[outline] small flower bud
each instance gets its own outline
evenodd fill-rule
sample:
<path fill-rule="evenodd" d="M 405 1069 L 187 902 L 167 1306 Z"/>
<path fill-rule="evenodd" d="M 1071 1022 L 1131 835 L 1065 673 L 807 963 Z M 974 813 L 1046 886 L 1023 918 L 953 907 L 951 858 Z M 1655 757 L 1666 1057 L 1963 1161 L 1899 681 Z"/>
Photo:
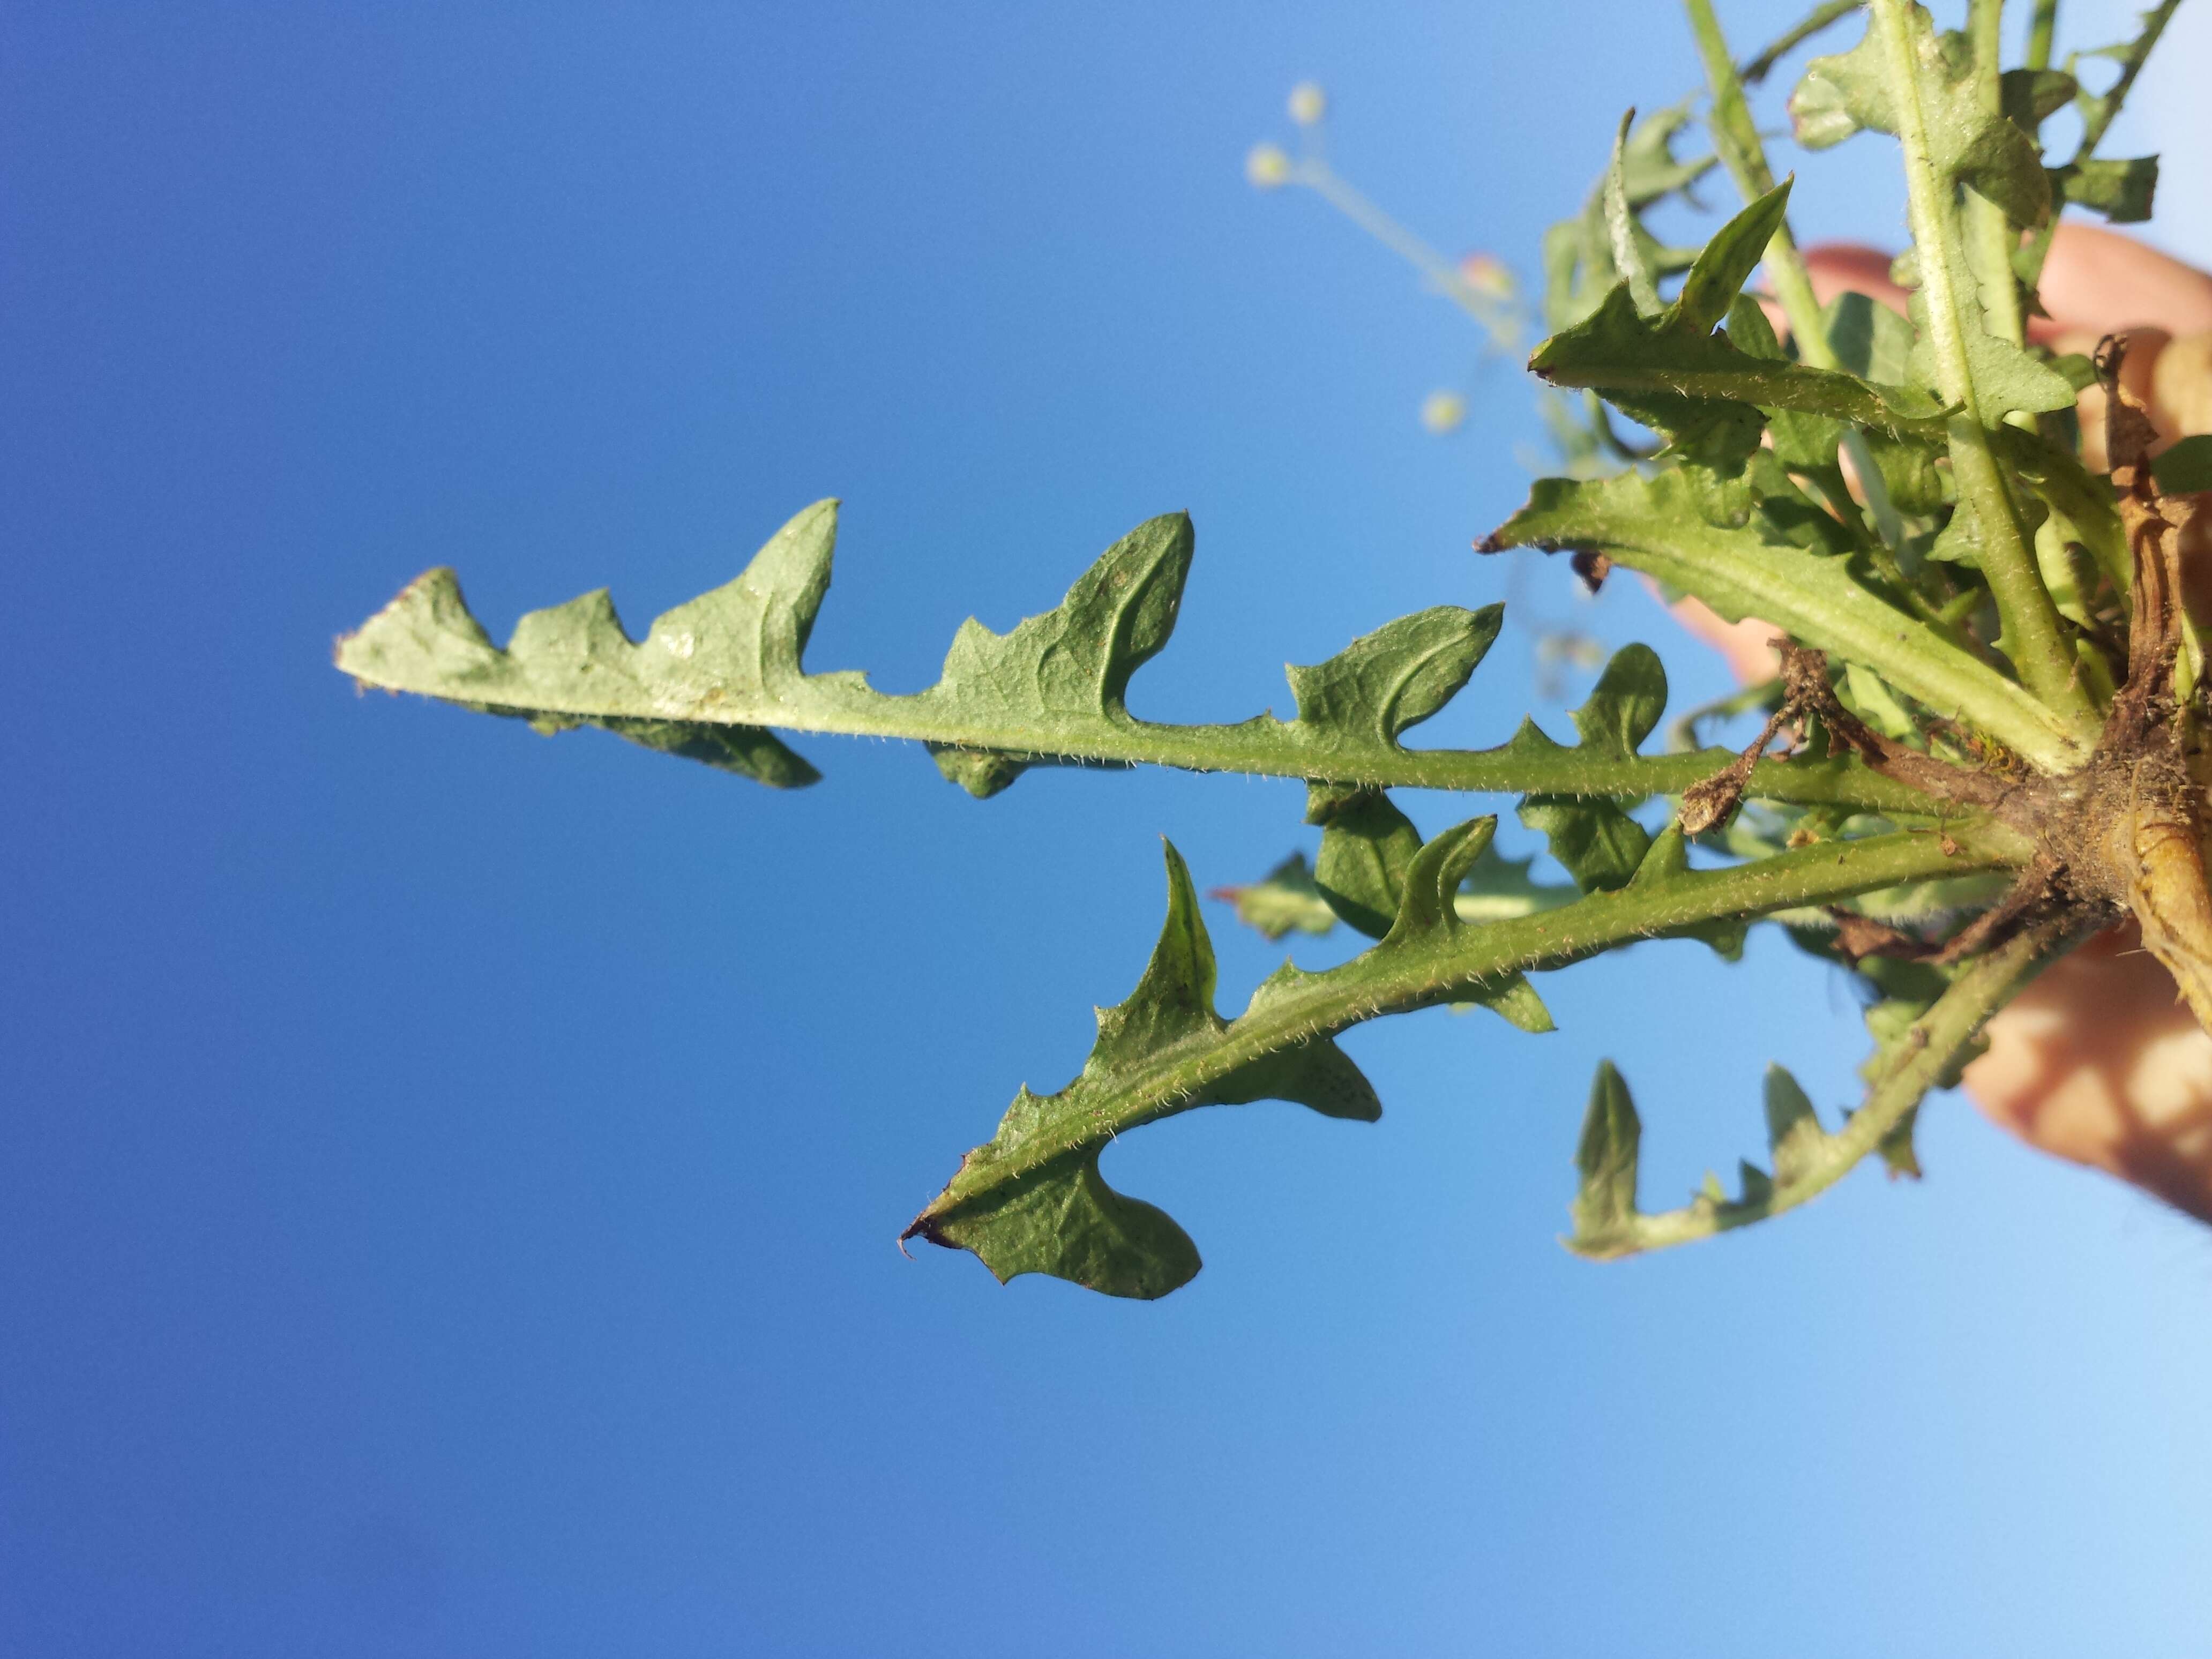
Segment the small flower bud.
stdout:
<path fill-rule="evenodd" d="M 1516 284 L 1511 271 L 1492 254 L 1478 251 L 1462 258 L 1457 268 L 1458 277 L 1470 289 L 1488 297 L 1500 301 L 1510 301 L 1516 293 Z"/>
<path fill-rule="evenodd" d="M 1291 168 L 1291 157 L 1279 147 L 1267 143 L 1255 146 L 1248 154 L 1245 162 L 1245 175 L 1250 185 L 1261 189 L 1273 189 L 1289 182 Z"/>
<path fill-rule="evenodd" d="M 1442 435 L 1455 429 L 1465 421 L 1468 405 L 1464 398 L 1455 392 L 1442 390 L 1431 392 L 1424 400 L 1420 407 L 1420 418 L 1423 424 L 1431 433 Z"/>
<path fill-rule="evenodd" d="M 1309 81 L 1300 82 L 1292 88 L 1288 100 L 1288 111 L 1293 121 L 1303 126 L 1312 126 L 1322 121 L 1327 112 L 1327 95 L 1319 83 Z"/>

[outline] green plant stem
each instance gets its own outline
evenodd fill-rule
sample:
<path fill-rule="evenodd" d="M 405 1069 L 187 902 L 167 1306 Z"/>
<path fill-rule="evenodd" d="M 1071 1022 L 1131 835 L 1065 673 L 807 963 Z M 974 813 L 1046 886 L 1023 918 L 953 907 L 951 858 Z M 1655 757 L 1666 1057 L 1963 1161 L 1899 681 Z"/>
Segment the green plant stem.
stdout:
<path fill-rule="evenodd" d="M 1826 842 L 1721 870 L 1686 870 L 1658 883 L 1591 895 L 1564 908 L 1475 927 L 1455 925 L 1370 951 L 1340 967 L 1277 985 L 1246 1014 L 1218 1031 L 1202 1031 L 1160 1049 L 1117 1085 L 1115 1100 L 1025 1130 L 1018 1158 L 970 1159 L 915 1224 L 911 1235 L 933 1236 L 933 1224 L 981 1204 L 1053 1164 L 1089 1155 L 1120 1133 L 1181 1110 L 1218 1080 L 1273 1054 L 1332 1036 L 1366 1020 L 1478 998 L 1518 972 L 1564 967 L 1615 948 L 1711 921 L 1834 902 L 1887 886 L 2004 867 L 2029 855 L 2021 838 L 1992 824 L 1949 835 L 1895 833 L 1845 843 Z"/>
<path fill-rule="evenodd" d="M 1711 128 L 1717 151 L 1747 204 L 1772 191 L 1775 182 L 1744 94 L 1741 82 L 1710 0 L 1684 0 L 1713 100 Z M 1765 252 L 1765 262 L 1802 362 L 1816 368 L 1835 370 L 1842 367 L 1828 341 L 1806 266 L 1785 220 L 1774 232 Z"/>
<path fill-rule="evenodd" d="M 1805 1168 L 1756 1198 L 1718 1202 L 1707 1199 L 1674 1211 L 1636 1215 L 1589 1244 L 1576 1244 L 1579 1253 L 1607 1260 L 1702 1239 L 1765 1220 L 1800 1206 L 1827 1189 L 1876 1150 L 1952 1066 L 1965 1056 L 1984 1025 L 2048 960 L 2061 939 L 2055 926 L 2026 931 L 1969 967 L 1879 1060 L 1863 1102 L 1842 1130 L 1821 1140 L 1819 1155 Z"/>
<path fill-rule="evenodd" d="M 2010 257 L 2018 239 L 2002 209 L 1971 188 L 1966 191 L 1966 227 L 1975 262 L 1980 268 L 1978 289 L 1988 331 L 2018 345 L 2024 338 L 2024 319 Z M 1975 94 L 1984 111 L 1991 115 L 2001 113 L 2002 0 L 1970 0 L 1966 32 L 1973 56 Z M 2015 417 L 2014 423 L 2033 428 L 2033 416 Z"/>
<path fill-rule="evenodd" d="M 2059 0 L 2036 0 L 2026 52 L 2025 66 L 2033 70 L 2048 69 L 2051 58 Z"/>
<path fill-rule="evenodd" d="M 1711 747 L 1692 754 L 1602 757 L 1539 741 L 1517 741 L 1493 750 L 1403 749 L 1385 756 L 1349 761 L 1303 753 L 1270 735 L 1267 718 L 1231 725 L 1170 725 L 1127 719 L 1107 729 L 1042 749 L 1018 726 L 992 731 L 963 727 L 891 708 L 873 719 L 797 715 L 775 729 L 910 740 L 933 747 L 1001 755 L 1026 764 L 1121 767 L 1154 765 L 1189 771 L 1231 773 L 1383 788 L 1422 788 L 1476 793 L 1530 793 L 1624 799 L 1677 794 L 1735 761 L 1733 751 Z M 1929 813 L 1942 809 L 1928 797 L 1853 760 L 1761 762 L 1746 787 L 1747 798 L 1788 805 L 1850 806 L 1876 812 Z M 474 705 L 489 712 L 543 718 L 543 712 Z"/>
<path fill-rule="evenodd" d="M 1712 131 L 1716 147 L 1747 204 L 1774 187 L 1772 172 L 1743 91 L 1743 80 L 1753 77 L 1736 70 L 1710 0 L 1685 0 L 1713 102 Z M 1807 266 L 1784 219 L 1770 241 L 1765 260 L 1802 362 L 1818 369 L 1840 370 Z M 1875 529 L 1892 556 L 1902 542 L 1902 527 L 1881 490 L 1880 473 L 1862 431 L 1847 422 L 1843 428 L 1842 447 L 1874 502 Z M 1857 8 L 1863 0 L 1825 8 L 1814 13 L 1795 40 L 1786 36 L 1753 62 L 1762 75 L 1772 58 L 1817 29 Z"/>
<path fill-rule="evenodd" d="M 2143 27 L 2122 61 L 2121 70 L 2112 88 L 2097 99 L 2090 112 L 2086 116 L 2081 142 L 2072 160 L 2077 162 L 2089 156 L 2106 135 L 2152 52 L 2180 3 L 2180 0 L 2166 0 L 2142 15 Z"/>
<path fill-rule="evenodd" d="M 2144 64 L 2181 1 L 2162 0 L 2159 5 L 2142 15 L 2143 27 L 2122 60 L 2120 72 L 2110 91 L 2087 101 L 2081 137 L 2068 167 L 2077 166 L 2091 158 L 2122 107 Z M 2056 204 L 2050 221 L 2031 240 L 2022 263 L 2022 278 L 2031 288 L 2038 282 L 2051 246 L 2059 216 Z M 2039 7 L 2036 23 L 2040 27 L 2045 21 Z M 2055 0 L 2047 0 L 2055 15 Z"/>
<path fill-rule="evenodd" d="M 1998 606 L 2008 652 L 2027 688 L 2087 742 L 2100 724 L 2092 702 L 2076 681 L 2073 653 L 2064 643 L 2056 608 L 2045 587 L 2006 480 L 1978 417 L 1961 308 L 1961 289 L 1972 277 L 1958 266 L 1961 240 L 1949 180 L 1934 165 L 1923 108 L 1908 0 L 1870 0 L 1893 94 L 1908 192 L 1910 222 L 1919 257 L 1927 325 L 1942 397 L 1957 410 L 1947 423 L 1954 474 L 1961 501 L 1977 514 L 1983 534 L 1982 567 Z"/>
<path fill-rule="evenodd" d="M 1783 56 L 1840 19 L 1862 8 L 1865 0 L 1826 0 L 1797 24 L 1771 42 L 1736 72 L 1741 81 L 1750 85 L 1762 82 Z"/>

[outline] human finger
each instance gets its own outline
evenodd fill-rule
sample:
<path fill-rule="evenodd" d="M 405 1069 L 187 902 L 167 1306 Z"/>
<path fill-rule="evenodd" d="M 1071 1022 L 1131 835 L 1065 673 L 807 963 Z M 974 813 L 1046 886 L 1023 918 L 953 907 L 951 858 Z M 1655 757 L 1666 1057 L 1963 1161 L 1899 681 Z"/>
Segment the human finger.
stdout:
<path fill-rule="evenodd" d="M 2054 964 L 1990 1023 L 1990 1051 L 1965 1072 L 1966 1091 L 1985 1115 L 2041 1151 L 2116 1175 L 2202 1219 L 2212 1222 L 2212 1040 L 2177 999 L 2171 979 L 2128 928 L 2103 936 Z"/>

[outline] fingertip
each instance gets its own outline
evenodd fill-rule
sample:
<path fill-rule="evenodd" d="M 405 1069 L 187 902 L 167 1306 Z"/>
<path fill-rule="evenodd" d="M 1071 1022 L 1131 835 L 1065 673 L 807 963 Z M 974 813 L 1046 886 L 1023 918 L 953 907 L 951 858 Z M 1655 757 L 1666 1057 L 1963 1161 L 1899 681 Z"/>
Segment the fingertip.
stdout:
<path fill-rule="evenodd" d="M 2056 228 L 2039 283 L 2039 294 L 2053 329 L 2072 328 L 2103 332 L 2149 326 L 2179 336 L 2212 330 L 2212 276 L 2120 232 L 2073 222 L 2062 222 Z"/>

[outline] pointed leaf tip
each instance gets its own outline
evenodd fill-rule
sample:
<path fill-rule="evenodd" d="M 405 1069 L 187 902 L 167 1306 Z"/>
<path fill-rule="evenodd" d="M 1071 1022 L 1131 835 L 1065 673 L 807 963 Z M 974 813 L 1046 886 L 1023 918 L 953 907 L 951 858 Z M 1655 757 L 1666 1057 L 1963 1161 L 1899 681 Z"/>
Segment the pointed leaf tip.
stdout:
<path fill-rule="evenodd" d="M 901 1238 L 923 1237 L 945 1248 L 969 1249 L 1004 1284 L 1025 1273 L 1065 1279 L 1101 1293 L 1133 1299 L 1158 1299 L 1188 1283 L 1203 1266 L 1199 1252 L 1185 1231 L 1157 1206 L 1121 1194 L 1104 1182 L 1095 1152 L 1070 1166 L 1049 1168 L 1011 1183 L 990 1202 L 943 1218 L 918 1218 Z"/>
<path fill-rule="evenodd" d="M 1709 335 L 1725 316 L 1732 302 L 1763 258 L 1774 234 L 1784 223 L 1794 180 L 1794 174 L 1741 210 L 1716 233 L 1693 262 L 1666 320 L 1676 331 L 1695 335 Z"/>
<path fill-rule="evenodd" d="M 1321 664 L 1285 668 L 1299 710 L 1292 732 L 1321 750 L 1396 748 L 1405 731 L 1434 715 L 1462 689 L 1501 631 L 1504 607 L 1495 604 L 1475 611 L 1445 605 L 1401 617 L 1354 641 L 1342 651 Z"/>
<path fill-rule="evenodd" d="M 1162 1296 L 1198 1272 L 1198 1252 L 1179 1226 L 1157 1208 L 1114 1191 L 1097 1172 L 1102 1150 L 1123 1131 L 1190 1109 L 1278 1099 L 1304 1105 L 1328 1116 L 1371 1121 L 1382 1110 L 1370 1084 L 1331 1039 L 1310 1036 L 1243 1058 L 1232 1045 L 1238 1030 L 1214 1010 L 1215 959 L 1187 862 L 1164 836 L 1168 904 L 1157 945 L 1134 990 L 1122 1004 L 1098 1011 L 1098 1035 L 1079 1076 L 1050 1097 L 1019 1091 L 991 1140 L 969 1152 L 946 1188 L 918 1216 L 907 1234 L 971 1250 L 1003 1279 L 1030 1271 L 1066 1278 L 1113 1295 Z M 1300 975 L 1287 971 L 1261 986 L 1244 1018 L 1253 1018 L 1272 996 L 1294 995 Z"/>
<path fill-rule="evenodd" d="M 1620 1253 L 1636 1222 L 1641 1124 L 1630 1092 L 1618 1068 L 1607 1059 L 1598 1065 L 1576 1154 L 1580 1185 L 1571 1211 L 1575 1228 L 1570 1243 L 1581 1253 L 1603 1255 Z"/>
<path fill-rule="evenodd" d="M 1570 715 L 1586 747 L 1611 757 L 1632 757 L 1662 716 L 1669 691 L 1666 674 L 1656 652 L 1638 641 L 1623 647 L 1612 656 L 1586 702 Z"/>
<path fill-rule="evenodd" d="M 1779 1064 L 1769 1064 L 1764 1079 L 1764 1109 L 1776 1183 L 1789 1184 L 1820 1161 L 1822 1146 L 1829 1138 L 1819 1122 L 1815 1109 L 1793 1075 Z"/>
<path fill-rule="evenodd" d="M 1492 841 L 1498 822 L 1495 814 L 1479 817 L 1444 831 L 1423 844 L 1407 868 L 1400 908 L 1381 948 L 1401 947 L 1438 930 L 1453 931 L 1462 927 L 1455 903 L 1460 884 Z"/>

